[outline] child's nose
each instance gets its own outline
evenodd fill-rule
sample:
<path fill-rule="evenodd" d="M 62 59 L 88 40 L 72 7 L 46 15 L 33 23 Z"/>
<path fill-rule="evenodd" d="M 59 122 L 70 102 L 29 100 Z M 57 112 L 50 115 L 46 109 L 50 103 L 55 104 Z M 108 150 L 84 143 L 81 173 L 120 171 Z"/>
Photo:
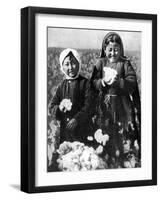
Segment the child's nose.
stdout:
<path fill-rule="evenodd" d="M 112 57 L 115 53 L 114 50 L 112 50 L 111 53 Z"/>
<path fill-rule="evenodd" d="M 71 71 L 72 68 L 72 65 L 70 63 L 68 67 Z"/>

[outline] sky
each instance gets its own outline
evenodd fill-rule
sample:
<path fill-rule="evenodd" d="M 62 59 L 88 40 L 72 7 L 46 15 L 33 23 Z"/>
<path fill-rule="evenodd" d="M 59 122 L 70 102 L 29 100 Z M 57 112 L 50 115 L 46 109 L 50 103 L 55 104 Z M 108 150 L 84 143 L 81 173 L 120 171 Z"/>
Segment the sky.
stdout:
<path fill-rule="evenodd" d="M 101 49 L 102 42 L 104 37 L 108 32 L 113 31 L 117 32 L 121 37 L 123 41 L 125 51 L 127 50 L 136 51 L 140 51 L 141 45 L 141 32 L 129 32 L 125 31 L 105 30 L 92 30 L 82 29 L 78 29 L 70 28 L 72 29 L 66 28 L 60 28 L 48 27 L 48 47 L 56 47 L 67 48 L 71 48 L 82 49 L 80 48 L 87 49 Z"/>

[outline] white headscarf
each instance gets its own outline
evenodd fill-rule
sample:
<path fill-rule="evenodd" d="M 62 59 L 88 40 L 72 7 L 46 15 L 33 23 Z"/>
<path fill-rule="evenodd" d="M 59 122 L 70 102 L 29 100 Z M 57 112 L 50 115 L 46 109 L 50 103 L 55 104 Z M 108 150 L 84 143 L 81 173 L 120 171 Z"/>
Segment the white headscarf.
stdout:
<path fill-rule="evenodd" d="M 80 57 L 78 53 L 75 49 L 68 48 L 64 50 L 63 50 L 60 55 L 59 60 L 61 68 L 60 68 L 63 73 L 65 74 L 67 80 L 68 79 L 75 79 L 79 76 L 81 65 Z M 62 65 L 64 60 L 68 55 L 70 53 L 74 54 L 73 55 L 77 60 L 79 64 L 79 69 L 77 75 L 74 77 L 73 78 L 68 76 L 64 71 L 63 69 L 63 65 Z"/>

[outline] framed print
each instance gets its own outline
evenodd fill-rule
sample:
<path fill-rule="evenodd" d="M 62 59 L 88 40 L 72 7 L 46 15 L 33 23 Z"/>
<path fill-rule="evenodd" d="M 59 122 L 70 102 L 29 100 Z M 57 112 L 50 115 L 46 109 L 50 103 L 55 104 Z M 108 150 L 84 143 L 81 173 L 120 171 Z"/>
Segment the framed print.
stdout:
<path fill-rule="evenodd" d="M 21 8 L 21 190 L 29 193 L 108 188 L 153 185 L 157 185 L 157 16 L 153 14 L 145 14 L 69 9 L 34 7 Z"/>

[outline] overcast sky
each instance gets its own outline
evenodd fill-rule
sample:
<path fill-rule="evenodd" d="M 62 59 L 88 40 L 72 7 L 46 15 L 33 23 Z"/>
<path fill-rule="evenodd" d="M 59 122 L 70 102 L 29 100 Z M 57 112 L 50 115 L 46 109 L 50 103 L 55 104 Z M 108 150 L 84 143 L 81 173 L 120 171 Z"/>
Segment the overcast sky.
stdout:
<path fill-rule="evenodd" d="M 109 31 L 109 30 L 96 30 L 76 29 L 56 28 L 48 28 L 48 47 L 56 47 L 69 48 L 73 48 L 80 49 L 78 48 L 89 49 L 101 49 L 102 43 L 102 41 L 104 37 Z M 125 51 L 126 50 L 140 51 L 141 43 L 141 33 L 139 32 L 132 32 L 116 31 L 121 37 L 123 41 Z M 114 31 L 116 30 L 111 30 Z"/>

